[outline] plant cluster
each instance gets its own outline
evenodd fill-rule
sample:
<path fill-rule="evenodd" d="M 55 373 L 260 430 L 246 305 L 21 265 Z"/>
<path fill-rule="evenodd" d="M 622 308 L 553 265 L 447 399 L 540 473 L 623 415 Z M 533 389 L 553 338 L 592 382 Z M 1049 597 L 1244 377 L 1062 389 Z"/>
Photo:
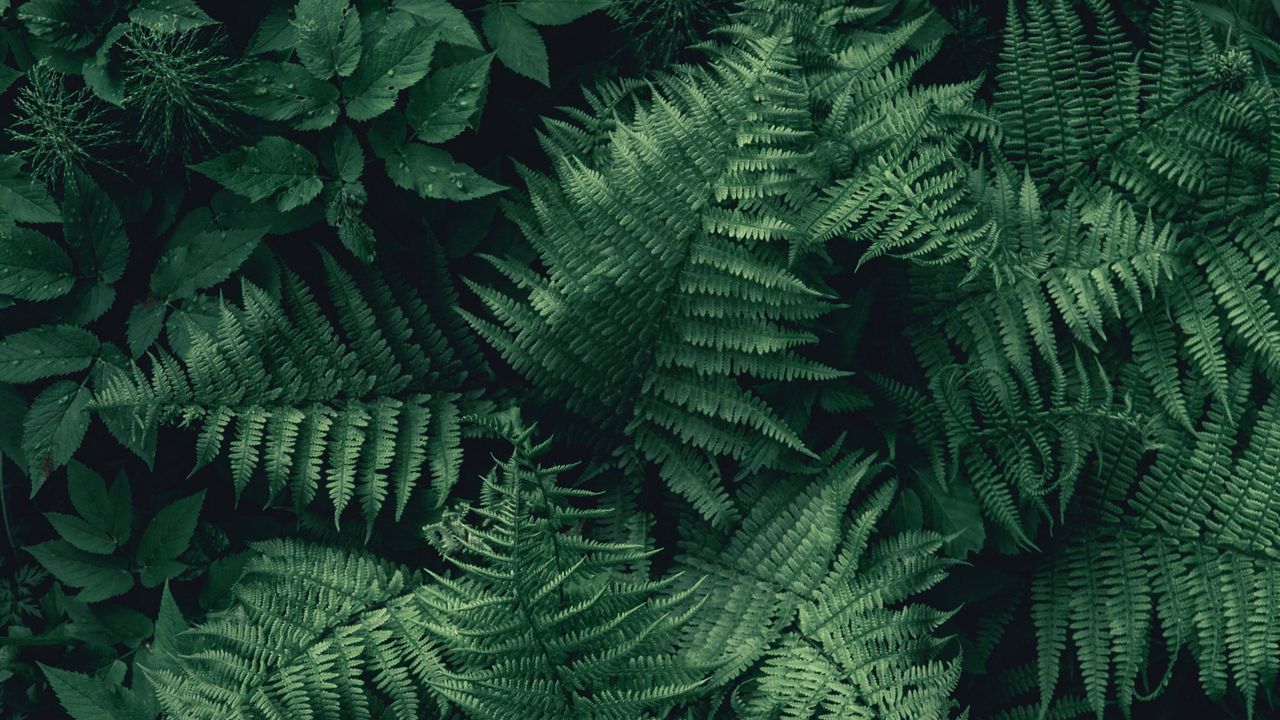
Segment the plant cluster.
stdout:
<path fill-rule="evenodd" d="M 1280 13 L 1263 3 L 1168 0 L 986 0 L 934 7 L 922 0 L 283 0 L 218 3 L 193 0 L 0 1 L 0 520 L 0 716 L 83 720 L 376 718 L 527 719 L 1253 717 L 1274 714 L 1280 652 L 1280 105 Z"/>

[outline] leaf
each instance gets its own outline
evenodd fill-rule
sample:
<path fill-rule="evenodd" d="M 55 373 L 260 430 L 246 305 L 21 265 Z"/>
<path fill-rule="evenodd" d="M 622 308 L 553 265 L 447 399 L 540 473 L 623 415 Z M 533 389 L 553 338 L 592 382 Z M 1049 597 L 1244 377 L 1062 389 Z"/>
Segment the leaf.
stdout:
<path fill-rule="evenodd" d="M 68 325 L 51 325 L 31 329 L 12 334 L 0 341 L 0 381 L 18 383 L 30 382 L 44 378 L 79 371 L 89 366 L 99 349 L 100 343 L 94 335 L 86 330 Z"/>
<path fill-rule="evenodd" d="M 396 0 L 395 8 L 412 14 L 433 23 L 440 23 L 440 41 L 448 44 L 481 50 L 483 46 L 471 23 L 462 11 L 446 0 Z"/>
<path fill-rule="evenodd" d="M 109 534 L 113 528 L 112 506 L 105 481 L 97 472 L 76 461 L 72 461 L 68 464 L 67 481 L 68 495 L 74 509 L 82 518 L 95 528 Z"/>
<path fill-rule="evenodd" d="M 123 545 L 131 537 L 132 529 L 133 507 L 131 488 L 127 476 L 121 471 L 112 484 L 108 495 L 111 520 L 111 531 L 119 544 Z"/>
<path fill-rule="evenodd" d="M 339 115 L 339 91 L 333 84 L 317 79 L 301 66 L 293 63 L 275 63 L 262 61 L 254 64 L 246 74 L 246 88 L 241 99 L 249 113 L 268 120 L 290 123 L 296 130 L 321 130 L 333 124 Z"/>
<path fill-rule="evenodd" d="M 559 25 L 566 24 L 594 11 L 608 7 L 610 3 L 606 0 L 518 0 L 516 8 L 521 17 L 536 25 Z"/>
<path fill-rule="evenodd" d="M 103 556 L 91 554 L 77 549 L 65 541 L 54 540 L 25 548 L 42 566 L 63 583 L 74 588 L 83 588 L 76 598 L 84 602 L 95 602 L 122 594 L 133 587 L 134 581 L 123 559 L 115 556 Z"/>
<path fill-rule="evenodd" d="M 175 230 L 151 278 L 150 288 L 152 296 L 171 300 L 191 297 L 197 292 L 222 282 L 240 267 L 258 245 L 265 234 L 267 228 L 223 229 L 214 224 L 209 210 L 199 209 L 186 216 Z"/>
<path fill-rule="evenodd" d="M 137 359 L 152 346 L 162 329 L 167 310 L 167 306 L 161 302 L 154 301 L 135 306 L 131 311 L 126 322 L 126 335 L 130 356 Z"/>
<path fill-rule="evenodd" d="M 467 200 L 486 196 L 505 190 L 506 186 L 500 185 L 480 175 L 468 165 L 456 162 L 445 150 L 416 143 L 399 148 L 386 162 L 388 176 L 397 186 L 415 191 L 424 198 L 455 200 Z"/>
<path fill-rule="evenodd" d="M 140 0 L 137 5 L 129 14 L 130 21 L 159 33 L 174 33 L 192 30 L 217 23 L 200 8 L 194 0 Z"/>
<path fill-rule="evenodd" d="M 140 710 L 139 704 L 134 695 L 117 682 L 109 680 L 51 667 L 41 663 L 37 663 L 48 679 L 60 703 L 73 720 L 152 720 Z"/>
<path fill-rule="evenodd" d="M 325 81 L 336 74 L 340 77 L 347 77 L 353 73 L 361 59 L 361 29 L 360 16 L 347 0 L 300 0 L 295 7 L 293 24 L 296 34 L 296 48 L 299 60 L 314 77 Z"/>
<path fill-rule="evenodd" d="M 144 568 L 156 566 L 164 567 L 186 550 L 194 530 L 204 497 L 204 490 L 193 495 L 175 502 L 158 512 L 148 525 L 139 543 L 136 561 Z M 144 575 L 144 584 L 151 586 L 158 585 L 163 579 L 158 582 L 148 582 Z"/>
<path fill-rule="evenodd" d="M 413 128 L 419 140 L 429 143 L 442 143 L 454 138 L 468 128 L 486 91 L 489 71 L 493 55 L 489 54 L 440 69 L 432 74 L 427 81 L 411 90 L 405 118 Z"/>
<path fill-rule="evenodd" d="M 177 657 L 181 652 L 181 644 L 178 636 L 187 629 L 187 624 L 177 604 L 172 595 L 168 584 L 166 583 L 162 592 L 160 608 L 154 628 L 156 649 L 172 657 Z"/>
<path fill-rule="evenodd" d="M 28 228 L 13 227 L 0 231 L 0 293 L 19 299 L 33 301 L 41 301 L 63 296 L 72 289 L 75 280 L 70 258 L 56 242 L 42 234 Z"/>
<path fill-rule="evenodd" d="M 392 14 L 377 32 L 366 39 L 364 59 L 360 67 L 343 86 L 343 93 L 346 98 L 346 112 L 353 120 L 362 121 L 374 118 L 392 107 L 401 91 L 415 84 L 427 74 L 438 37 L 439 23 L 430 23 L 412 14 L 400 12 Z"/>
<path fill-rule="evenodd" d="M 85 269 L 93 271 L 99 279 L 108 284 L 115 283 L 122 277 L 127 263 L 129 246 L 119 211 L 109 196 L 86 175 L 77 173 L 64 196 L 63 223 L 64 236 L 69 243 L 81 250 L 81 264 Z"/>
<path fill-rule="evenodd" d="M 358 139 L 349 127 L 345 125 L 339 129 L 332 146 L 331 163 L 334 174 L 345 183 L 355 183 L 360 179 L 366 162 L 364 153 Z"/>
<path fill-rule="evenodd" d="M 85 59 L 81 68 L 86 84 L 96 96 L 118 107 L 124 106 L 124 76 L 119 63 L 112 62 L 111 50 L 128 32 L 130 26 L 124 22 L 114 26 L 106 35 L 93 56 Z"/>
<path fill-rule="evenodd" d="M 98 408 L 96 413 L 112 435 L 121 445 L 135 454 L 146 463 L 149 468 L 153 467 L 156 445 L 157 424 L 153 422 L 146 422 L 133 413 L 131 408 L 121 407 L 119 408 Z M 107 345 L 99 362 L 94 364 L 92 372 L 93 387 L 100 392 L 114 378 L 123 378 L 128 376 L 125 368 L 131 365 L 115 345 Z"/>
<path fill-rule="evenodd" d="M 35 223 L 58 222 L 61 218 L 57 205 L 44 185 L 34 180 L 22 171 L 22 161 L 10 156 L 0 156 L 0 209 L 6 212 L 17 222 Z"/>
<path fill-rule="evenodd" d="M 266 15 L 251 39 L 245 51 L 245 55 L 255 55 L 292 50 L 296 44 L 296 32 L 289 18 L 289 9 L 283 6 L 276 6 Z"/>
<path fill-rule="evenodd" d="M 87 408 L 91 393 L 83 386 L 68 380 L 63 380 L 49 386 L 35 398 L 24 419 L 23 438 L 23 452 L 29 466 L 28 474 L 32 482 L 31 496 L 35 495 L 51 473 L 65 464 L 80 445 L 91 419 Z"/>
<path fill-rule="evenodd" d="M 0 383 L 0 455 L 6 456 L 19 465 L 25 468 L 26 464 L 21 445 L 22 423 L 28 409 L 25 399 L 9 385 Z"/>
<path fill-rule="evenodd" d="M 106 555 L 115 551 L 118 547 L 114 539 L 103 530 L 92 525 L 84 519 L 76 516 L 54 512 L 48 512 L 44 515 L 61 538 L 80 550 L 95 554 Z"/>
<path fill-rule="evenodd" d="M 513 71 L 549 87 L 548 59 L 545 45 L 537 30 L 512 7 L 505 5 L 488 5 L 482 20 L 482 28 L 487 39 L 504 65 Z"/>
<path fill-rule="evenodd" d="M 256 202 L 277 195 L 276 207 L 283 212 L 310 202 L 322 190 L 322 182 L 316 173 L 317 161 L 313 154 L 298 144 L 277 136 L 269 136 L 254 145 L 234 150 L 207 161 L 190 166 L 232 191 Z"/>
<path fill-rule="evenodd" d="M 29 0 L 18 7 L 18 16 L 32 34 L 57 48 L 64 50 L 77 50 L 91 46 L 96 39 L 98 31 L 106 19 L 103 15 L 116 9 L 112 5 L 103 3 L 105 7 L 88 5 L 78 0 Z"/>

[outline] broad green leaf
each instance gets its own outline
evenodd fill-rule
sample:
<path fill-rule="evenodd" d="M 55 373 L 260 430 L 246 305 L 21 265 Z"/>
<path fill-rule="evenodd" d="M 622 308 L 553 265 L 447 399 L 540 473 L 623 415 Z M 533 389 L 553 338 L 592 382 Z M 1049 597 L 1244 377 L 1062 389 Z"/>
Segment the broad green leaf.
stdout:
<path fill-rule="evenodd" d="M 332 83 L 317 79 L 301 66 L 293 63 L 275 63 L 262 61 L 254 64 L 246 74 L 246 83 L 242 101 L 251 114 L 268 120 L 286 122 L 297 130 L 317 130 L 333 125 L 339 114 L 339 91 Z"/>
<path fill-rule="evenodd" d="M 119 595 L 133 587 L 134 582 L 124 559 L 114 556 L 102 556 L 84 552 L 61 540 L 53 540 L 26 548 L 42 566 L 68 587 L 83 588 L 76 598 L 84 602 L 95 602 Z"/>
<path fill-rule="evenodd" d="M 148 616 L 132 607 L 123 600 L 98 604 L 89 608 L 92 615 L 110 639 L 111 644 L 119 643 L 131 648 L 137 647 L 154 633 L 154 624 Z M 126 667 L 118 661 L 109 671 L 108 676 L 118 683 L 122 681 Z"/>
<path fill-rule="evenodd" d="M 8 90 L 17 79 L 23 76 L 23 73 L 6 65 L 0 64 L 0 94 Z"/>
<path fill-rule="evenodd" d="M 157 298 L 174 299 L 187 298 L 226 279 L 240 267 L 258 245 L 266 231 L 266 227 L 227 229 L 218 226 L 207 209 L 199 209 L 187 215 L 175 230 L 151 278 L 151 294 Z"/>
<path fill-rule="evenodd" d="M 108 495 L 111 519 L 111 531 L 117 542 L 123 545 L 132 535 L 133 503 L 131 489 L 128 477 L 121 471 L 112 484 Z"/>
<path fill-rule="evenodd" d="M 510 5 L 488 5 L 482 20 L 482 28 L 487 39 L 504 65 L 513 71 L 549 87 L 548 57 L 545 45 L 537 30 Z"/>
<path fill-rule="evenodd" d="M 168 583 L 166 583 L 163 590 L 157 619 L 154 627 L 155 647 L 161 652 L 171 657 L 177 657 L 181 652 L 182 644 L 179 639 L 179 635 L 187 629 L 187 623 L 171 593 Z"/>
<path fill-rule="evenodd" d="M 163 323 L 167 312 L 167 307 L 163 302 L 151 301 L 135 306 L 131 311 L 126 321 L 126 338 L 131 357 L 138 358 L 154 343 L 163 327 Z"/>
<path fill-rule="evenodd" d="M 424 82 L 411 91 L 405 118 L 413 128 L 419 140 L 429 143 L 442 143 L 454 138 L 468 128 L 486 91 L 489 70 L 493 55 L 489 54 L 437 70 Z"/>
<path fill-rule="evenodd" d="M 282 6 L 277 6 L 266 15 L 250 40 L 245 52 L 246 55 L 255 55 L 286 51 L 292 51 L 296 44 L 296 32 L 289 18 L 289 8 Z"/>
<path fill-rule="evenodd" d="M 114 540 L 106 531 L 91 524 L 81 517 L 55 512 L 46 512 L 45 516 L 61 538 L 80 550 L 95 554 L 105 555 L 114 552 L 118 546 Z"/>
<path fill-rule="evenodd" d="M 472 24 L 462 11 L 446 0 L 396 0 L 395 8 L 417 16 L 432 23 L 440 23 L 440 41 L 448 44 L 482 50 L 482 44 Z"/>
<path fill-rule="evenodd" d="M 7 229 L 0 229 L 0 293 L 23 300 L 36 301 L 47 300 L 64 295 L 72 289 L 75 279 L 70 258 L 56 242 L 42 234 L 28 228 L 12 227 Z"/>
<path fill-rule="evenodd" d="M 237 149 L 191 167 L 227 188 L 256 202 L 275 195 L 277 208 L 283 212 L 310 202 L 322 190 L 322 182 L 316 173 L 317 161 L 314 155 L 298 144 L 277 136 L 271 136 L 261 140 L 255 145 Z"/>
<path fill-rule="evenodd" d="M 32 483 L 31 496 L 35 495 L 48 477 L 69 460 L 82 441 L 90 421 L 88 406 L 90 393 L 88 389 L 72 381 L 64 380 L 50 385 L 34 399 L 24 419 L 23 436 L 23 453 L 28 463 L 28 473 Z"/>
<path fill-rule="evenodd" d="M 568 23 L 594 11 L 608 7 L 610 3 L 606 0 L 517 0 L 516 9 L 522 17 L 532 23 L 540 25 L 560 25 Z"/>
<path fill-rule="evenodd" d="M 116 293 L 115 288 L 103 281 L 91 281 L 77 284 L 66 297 L 53 301 L 57 311 L 67 323 L 82 326 L 99 318 L 114 304 Z"/>
<path fill-rule="evenodd" d="M 166 322 L 166 330 L 168 342 L 173 351 L 179 355 L 186 355 L 189 351 L 193 333 L 213 334 L 216 330 L 221 313 L 222 304 L 216 299 L 206 296 L 198 296 L 182 303 L 180 307 L 173 311 Z"/>
<path fill-rule="evenodd" d="M 338 130 L 330 151 L 325 158 L 333 173 L 345 183 L 355 183 L 360 179 L 366 162 L 364 152 L 357 137 L 348 126 L 344 125 Z"/>
<path fill-rule="evenodd" d="M 401 147 L 386 163 L 388 175 L 397 186 L 412 190 L 425 198 L 453 200 L 468 200 L 493 194 L 508 189 L 480 175 L 468 165 L 456 162 L 445 150 L 416 143 Z"/>
<path fill-rule="evenodd" d="M 62 706 L 73 720 L 153 720 L 142 712 L 133 694 L 116 681 L 55 668 L 38 663 Z"/>
<path fill-rule="evenodd" d="M 137 553 L 137 561 L 143 568 L 155 566 L 165 568 L 186 550 L 194 531 L 203 500 L 204 490 L 196 494 L 173 503 L 158 512 L 148 525 L 140 541 Z M 168 577 L 162 578 L 157 582 L 148 582 L 144 575 L 144 584 L 155 586 Z"/>
<path fill-rule="evenodd" d="M 79 462 L 74 460 L 68 463 L 67 480 L 68 496 L 76 512 L 92 526 L 110 535 L 113 528 L 112 507 L 105 481 L 98 473 Z"/>
<path fill-rule="evenodd" d="M 300 0 L 295 7 L 293 25 L 296 35 L 296 48 L 299 60 L 317 79 L 326 80 L 336 74 L 342 78 L 351 75 L 361 60 L 361 37 L 360 16 L 347 0 Z"/>
<path fill-rule="evenodd" d="M 154 31 L 164 33 L 173 33 L 191 30 L 217 23 L 200 8 L 194 0 L 139 0 L 138 5 L 128 14 L 131 21 Z"/>
<path fill-rule="evenodd" d="M 18 222 L 35 223 L 57 222 L 62 218 L 56 204 L 44 185 L 34 180 L 23 171 L 21 160 L 8 156 L 0 156 L 0 208 Z"/>
<path fill-rule="evenodd" d="M 101 28 L 115 11 L 114 3 L 86 3 L 79 0 L 28 0 L 17 8 L 18 17 L 32 34 L 56 48 L 63 50 L 78 50 L 88 47 L 94 43 Z"/>
<path fill-rule="evenodd" d="M 346 112 L 353 120 L 362 121 L 374 118 L 392 107 L 401 91 L 415 84 L 426 75 L 438 37 L 439 23 L 431 23 L 409 13 L 399 12 L 390 15 L 380 29 L 366 38 L 364 58 L 360 67 L 343 85 L 343 93 L 346 98 Z"/>
<path fill-rule="evenodd" d="M 124 107 L 124 78 L 120 64 L 112 61 L 112 49 L 128 32 L 130 26 L 124 22 L 116 25 L 108 32 L 96 51 L 92 56 L 84 60 L 81 70 L 86 84 L 92 92 L 100 98 L 118 107 Z"/>
<path fill-rule="evenodd" d="M 155 422 L 142 422 L 130 408 L 96 408 L 95 413 L 104 423 L 108 430 L 121 445 L 135 454 L 146 463 L 149 468 L 153 466 L 155 456 L 157 427 Z M 93 365 L 91 374 L 94 388 L 99 391 L 106 386 L 112 379 L 127 376 L 127 369 L 132 365 L 115 345 L 106 345 L 99 361 Z"/>
<path fill-rule="evenodd" d="M 82 267 L 95 273 L 98 278 L 108 284 L 117 282 L 124 273 L 128 257 L 129 243 L 119 211 L 109 196 L 86 175 L 77 174 L 65 193 L 63 212 L 63 227 L 65 240 L 79 251 Z"/>
<path fill-rule="evenodd" d="M 101 346 L 96 336 L 86 330 L 68 325 L 52 325 L 34 328 L 9 335 L 0 341 L 0 381 L 18 383 L 30 382 L 52 376 L 76 372 L 89 366 Z"/>

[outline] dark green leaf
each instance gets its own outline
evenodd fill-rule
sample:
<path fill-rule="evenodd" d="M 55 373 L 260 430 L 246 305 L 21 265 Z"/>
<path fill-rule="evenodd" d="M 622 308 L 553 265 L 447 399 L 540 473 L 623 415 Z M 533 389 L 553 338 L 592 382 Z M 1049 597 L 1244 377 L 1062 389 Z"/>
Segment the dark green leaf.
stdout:
<path fill-rule="evenodd" d="M 191 167 L 227 188 L 256 202 L 275 195 L 277 208 L 283 212 L 310 202 L 322 190 L 322 182 L 316 173 L 317 161 L 314 155 L 300 145 L 280 137 L 271 136 L 260 140 L 257 144 L 229 152 L 207 161 L 193 165 Z"/>
<path fill-rule="evenodd" d="M 118 209 L 109 197 L 86 175 L 76 174 L 73 183 L 68 183 L 63 210 L 63 226 L 65 239 L 80 251 L 83 267 L 95 273 L 99 279 L 108 284 L 117 282 L 124 273 L 128 257 L 129 244 Z"/>
<path fill-rule="evenodd" d="M 0 293 L 24 300 L 35 301 L 47 300 L 64 295 L 72 289 L 75 280 L 70 259 L 57 243 L 42 234 L 28 228 L 11 227 L 7 229 L 0 229 Z"/>
<path fill-rule="evenodd" d="M 429 143 L 441 143 L 452 139 L 469 127 L 486 89 L 492 53 L 441 69 L 431 74 L 427 81 L 414 88 L 410 94 L 406 115 L 419 140 Z"/>
<path fill-rule="evenodd" d="M 68 325 L 54 325 L 35 328 L 12 334 L 0 341 L 0 382 L 23 383 L 82 370 L 90 365 L 101 344 L 94 335 L 86 330 Z"/>
<path fill-rule="evenodd" d="M 210 25 L 217 24 L 192 0 L 139 0 L 138 5 L 128 14 L 131 21 L 154 31 L 164 33 L 173 33 L 191 30 Z"/>
<path fill-rule="evenodd" d="M 91 524 L 81 517 L 55 512 L 49 512 L 44 515 L 57 532 L 60 537 L 75 547 L 86 552 L 103 555 L 110 554 L 116 550 L 117 545 L 113 538 L 105 531 Z"/>
<path fill-rule="evenodd" d="M 505 190 L 506 186 L 500 185 L 480 175 L 470 166 L 457 162 L 445 151 L 434 147 L 413 143 L 403 147 L 387 160 L 387 174 L 397 186 L 412 190 L 425 198 L 453 200 L 467 200 L 486 196 Z"/>
<path fill-rule="evenodd" d="M 98 473 L 79 462 L 73 460 L 68 464 L 67 485 L 69 498 L 75 511 L 93 527 L 110 536 L 114 527 L 114 521 L 112 515 L 112 507 L 106 483 Z"/>
<path fill-rule="evenodd" d="M 365 43 L 365 54 L 362 64 L 343 86 L 347 115 L 358 121 L 369 120 L 390 109 L 395 103 L 399 92 L 415 84 L 426 75 L 438 37 L 439 24 L 427 22 L 416 16 L 405 12 L 392 13 L 377 33 L 370 34 Z"/>
<path fill-rule="evenodd" d="M 296 44 L 296 33 L 289 17 L 289 8 L 282 6 L 275 6 L 264 18 L 249 43 L 245 51 L 246 55 L 255 55 L 292 50 Z"/>
<path fill-rule="evenodd" d="M 513 71 L 549 87 L 548 59 L 545 44 L 535 28 L 519 14 L 515 8 L 507 5 L 488 5 L 482 20 L 482 28 L 490 44 L 503 64 Z"/>
<path fill-rule="evenodd" d="M 204 497 L 204 490 L 196 494 L 169 505 L 156 514 L 145 530 L 138 547 L 137 562 L 144 567 L 159 566 L 174 560 L 186 549 L 193 533 Z M 153 586 L 159 582 L 146 583 Z"/>
<path fill-rule="evenodd" d="M 516 6 L 517 10 L 522 17 L 532 23 L 540 25 L 559 25 L 566 24 L 594 11 L 608 7 L 610 3 L 605 0 L 518 0 Z"/>
<path fill-rule="evenodd" d="M 446 0 L 396 0 L 395 8 L 417 16 L 432 23 L 440 23 L 440 42 L 480 50 L 483 46 L 472 25 L 463 12 Z"/>
<path fill-rule="evenodd" d="M 26 548 L 54 577 L 70 587 L 83 588 L 76 598 L 84 602 L 94 602 L 116 596 L 128 591 L 133 585 L 133 579 L 123 559 L 113 556 L 103 556 L 86 553 L 61 540 L 54 540 Z"/>
<path fill-rule="evenodd" d="M 22 171 L 21 160 L 8 156 L 0 156 L 0 208 L 18 222 L 36 223 L 57 222 L 62 219 L 57 206 L 44 185 L 34 180 Z"/>
<path fill-rule="evenodd" d="M 201 209 L 191 213 L 180 222 L 159 261 L 151 279 L 151 294 L 158 298 L 177 299 L 190 297 L 200 290 L 213 286 L 229 277 L 255 249 L 266 231 L 265 227 L 241 229 L 224 229 L 217 226 L 207 210 Z"/>
<path fill-rule="evenodd" d="M 129 692 L 117 682 L 51 667 L 39 662 L 40 668 L 48 679 L 60 703 L 73 720 L 152 720 L 140 712 L 138 705 Z"/>
<path fill-rule="evenodd" d="M 296 47 L 299 59 L 309 72 L 321 80 L 327 80 L 335 74 L 343 78 L 351 75 L 361 60 L 360 53 L 361 28 L 360 16 L 347 0 L 300 0 L 295 7 L 293 25 L 296 35 Z"/>
<path fill-rule="evenodd" d="M 304 130 L 322 129 L 333 124 L 339 115 L 339 91 L 333 84 L 317 79 L 301 66 L 293 63 L 258 62 L 246 74 L 247 89 L 243 101 L 249 112 L 265 119 L 290 123 L 295 129 Z"/>
<path fill-rule="evenodd" d="M 87 407 L 91 396 L 88 389 L 72 381 L 64 380 L 50 385 L 35 398 L 24 419 L 23 438 L 23 452 L 28 464 L 28 474 L 32 482 L 31 496 L 35 495 L 50 474 L 65 464 L 80 445 L 89 425 L 90 417 Z"/>
<path fill-rule="evenodd" d="M 160 302 L 152 302 L 134 306 L 127 319 L 126 337 L 130 354 L 135 359 L 141 356 L 155 341 L 162 329 L 167 310 L 167 306 Z"/>

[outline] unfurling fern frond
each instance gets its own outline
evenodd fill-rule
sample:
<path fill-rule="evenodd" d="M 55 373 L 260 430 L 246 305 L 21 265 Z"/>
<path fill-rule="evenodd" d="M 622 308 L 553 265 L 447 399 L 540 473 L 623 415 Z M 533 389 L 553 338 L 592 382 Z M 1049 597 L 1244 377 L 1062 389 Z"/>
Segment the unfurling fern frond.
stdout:
<path fill-rule="evenodd" d="M 718 665 L 715 683 L 727 683 L 749 670 L 737 688 L 740 717 L 901 718 L 948 718 L 951 693 L 959 677 L 959 663 L 939 659 L 940 642 L 931 634 L 950 614 L 907 601 L 932 586 L 945 574 L 946 563 L 937 554 L 944 538 L 923 531 L 876 539 L 874 531 L 895 496 L 892 484 L 879 487 L 847 513 L 848 502 L 868 477 L 870 462 L 853 454 L 834 461 L 818 475 L 783 478 L 762 476 L 742 490 L 752 510 L 736 527 L 719 532 L 699 520 L 690 520 L 678 565 L 687 586 L 697 582 L 707 601 L 689 622 L 680 643 L 693 663 Z"/>
<path fill-rule="evenodd" d="M 369 527 L 388 498 L 393 498 L 395 517 L 400 517 L 423 470 L 431 472 L 430 503 L 440 507 L 457 478 L 461 459 L 459 419 L 489 407 L 483 396 L 485 369 L 470 340 L 445 313 L 449 308 L 431 308 L 404 283 L 370 274 L 352 275 L 326 255 L 327 280 L 336 311 L 336 321 L 329 318 L 301 279 L 286 271 L 281 300 L 247 283 L 242 286 L 243 308 L 223 307 L 215 334 L 193 330 L 190 351 L 180 358 L 162 352 L 154 358 L 149 375 L 138 369 L 116 377 L 94 397 L 96 408 L 130 410 L 140 434 L 160 423 L 200 423 L 196 463 L 200 467 L 226 452 L 238 495 L 260 467 L 265 473 L 270 498 L 288 487 L 298 508 L 309 504 L 322 489 L 328 494 L 337 519 L 354 499 Z"/>

